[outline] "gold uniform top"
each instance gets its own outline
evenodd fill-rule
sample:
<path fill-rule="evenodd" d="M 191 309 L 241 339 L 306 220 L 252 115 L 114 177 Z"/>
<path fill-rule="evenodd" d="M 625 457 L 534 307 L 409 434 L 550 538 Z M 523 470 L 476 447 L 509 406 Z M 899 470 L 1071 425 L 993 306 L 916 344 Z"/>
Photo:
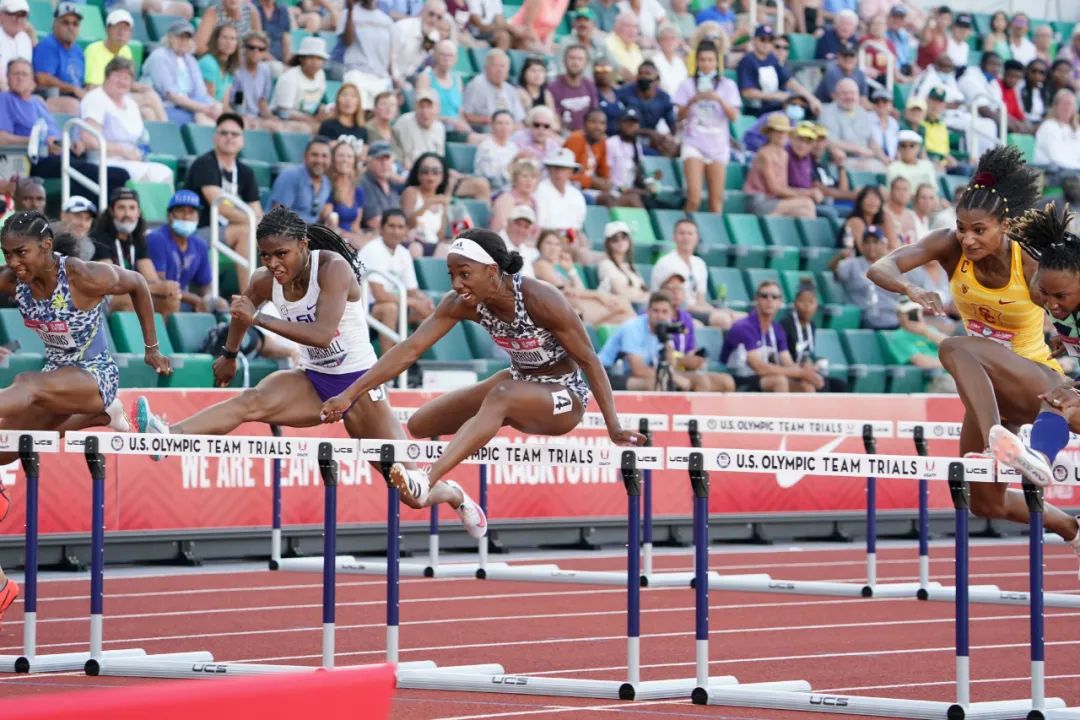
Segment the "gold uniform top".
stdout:
<path fill-rule="evenodd" d="M 1063 371 L 1052 357 L 1044 340 L 1043 329 L 1044 310 L 1032 302 L 1023 270 L 1021 246 L 1012 241 L 1010 279 L 1004 288 L 986 288 L 976 278 L 972 262 L 962 256 L 950 279 L 950 287 L 954 301 L 969 335 L 983 337 L 1007 347 L 1020 356 L 1045 365 L 1059 372 Z"/>

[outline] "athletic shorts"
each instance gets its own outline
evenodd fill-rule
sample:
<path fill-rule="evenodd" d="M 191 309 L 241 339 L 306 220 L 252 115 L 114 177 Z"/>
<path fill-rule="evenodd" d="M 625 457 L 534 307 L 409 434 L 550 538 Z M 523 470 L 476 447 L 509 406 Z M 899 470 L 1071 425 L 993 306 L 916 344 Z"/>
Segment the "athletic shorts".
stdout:
<path fill-rule="evenodd" d="M 707 166 L 718 162 L 727 165 L 730 161 L 730 147 L 725 147 L 718 152 L 714 150 L 703 150 L 696 146 L 690 141 L 684 140 L 681 146 L 680 159 L 684 160 L 689 159 L 702 159 Z"/>
<path fill-rule="evenodd" d="M 342 393 L 354 382 L 365 374 L 366 370 L 339 374 L 330 374 L 308 369 L 303 370 L 321 401 L 324 402 L 333 397 Z"/>
<path fill-rule="evenodd" d="M 74 367 L 86 371 L 93 377 L 97 384 L 104 408 L 108 409 L 115 400 L 117 395 L 119 384 L 119 369 L 113 357 L 106 351 L 93 358 L 67 363 L 55 363 L 48 360 L 43 367 L 42 372 L 56 371 L 64 367 Z"/>
<path fill-rule="evenodd" d="M 510 370 L 512 379 L 526 382 L 549 383 L 562 385 L 566 391 L 553 391 L 553 414 L 560 414 L 572 410 L 572 401 L 568 403 L 571 399 L 567 393 L 579 399 L 583 408 L 587 405 L 590 392 L 588 385 L 579 371 L 575 371 L 564 375 L 526 375 L 519 372 L 515 367 L 511 366 Z"/>

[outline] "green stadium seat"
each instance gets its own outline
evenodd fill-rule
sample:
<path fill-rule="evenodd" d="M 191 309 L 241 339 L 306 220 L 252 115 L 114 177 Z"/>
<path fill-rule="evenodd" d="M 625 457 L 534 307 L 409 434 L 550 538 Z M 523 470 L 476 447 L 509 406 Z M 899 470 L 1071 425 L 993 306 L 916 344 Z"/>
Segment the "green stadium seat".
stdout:
<path fill-rule="evenodd" d="M 841 335 L 841 340 L 852 363 L 852 391 L 860 393 L 874 392 L 878 393 L 887 392 L 889 376 L 886 370 L 886 361 L 875 330 L 844 330 Z"/>
<path fill-rule="evenodd" d="M 470 198 L 458 198 L 453 202 L 464 206 L 468 212 L 473 222 L 473 227 L 487 227 L 490 219 L 490 209 L 488 204 L 481 200 Z"/>
<path fill-rule="evenodd" d="M 781 282 L 786 296 L 793 301 L 800 286 L 806 283 L 812 284 L 817 289 L 817 282 L 813 274 L 802 270 L 786 270 L 781 272 Z M 820 293 L 817 294 L 820 302 Z"/>
<path fill-rule="evenodd" d="M 473 355 L 463 325 L 459 322 L 444 336 L 422 355 L 424 359 L 440 362 L 469 362 L 473 360 Z"/>
<path fill-rule="evenodd" d="M 208 334 L 218 323 L 216 316 L 210 313 L 184 312 L 170 315 L 166 322 L 169 338 L 175 350 L 182 353 L 196 353 L 200 352 Z"/>
<path fill-rule="evenodd" d="M 1034 135 L 1017 133 L 1008 133 L 1007 138 L 1007 144 L 1018 147 L 1022 153 L 1027 163 L 1034 163 L 1034 151 L 1035 139 Z"/>
<path fill-rule="evenodd" d="M 276 133 L 274 138 L 278 151 L 278 155 L 282 162 L 290 164 L 297 164 L 302 163 L 307 146 L 313 136 L 307 133 Z"/>
<path fill-rule="evenodd" d="M 471 351 L 472 357 L 479 359 L 495 359 L 504 360 L 508 357 L 505 351 L 497 346 L 489 333 L 477 323 L 470 321 L 459 323 L 464 328 L 467 341 Z"/>
<path fill-rule="evenodd" d="M 585 233 L 594 249 L 602 249 L 604 242 L 604 227 L 611 219 L 610 211 L 607 207 L 595 205 L 587 205 L 586 210 L 586 218 L 584 229 Z"/>
<path fill-rule="evenodd" d="M 472 57 L 467 48 L 459 45 L 456 64 L 453 69 L 457 72 L 464 74 L 473 74 L 480 70 L 473 65 Z"/>
<path fill-rule="evenodd" d="M 9 387 L 17 375 L 24 372 L 39 372 L 43 368 L 45 360 L 43 354 L 19 351 L 0 360 L 0 386 Z"/>
<path fill-rule="evenodd" d="M 815 59 L 816 39 L 812 34 L 798 33 L 788 33 L 787 36 L 789 42 L 790 50 L 789 59 L 792 61 L 810 61 Z"/>
<path fill-rule="evenodd" d="M 523 50 L 509 50 L 508 53 L 510 60 L 510 69 L 509 80 L 517 86 L 520 73 L 527 59 L 534 54 L 529 51 Z M 512 17 L 508 15 L 507 18 Z"/>
<path fill-rule="evenodd" d="M 700 242 L 696 252 L 705 259 L 707 266 L 725 267 L 731 265 L 735 256 L 735 250 L 730 240 L 723 215 L 709 212 L 696 212 L 690 214 L 699 230 Z M 753 253 L 755 248 L 747 248 L 746 252 Z M 764 258 L 764 250 L 762 249 L 760 258 Z"/>
<path fill-rule="evenodd" d="M 149 52 L 146 47 L 151 41 L 147 27 L 145 17 L 142 13 L 132 13 L 134 23 L 132 29 L 132 42 L 139 42 L 143 47 L 143 54 L 139 60 L 145 59 Z M 133 55 L 134 57 L 134 47 L 132 47 Z M 139 66 L 141 69 L 141 61 Z"/>
<path fill-rule="evenodd" d="M 752 298 L 762 282 L 776 282 L 780 287 L 781 292 L 784 296 L 784 302 L 789 303 L 791 299 L 786 292 L 782 282 L 780 271 L 770 268 L 748 268 L 742 270 L 746 280 L 746 287 Z"/>
<path fill-rule="evenodd" d="M 487 54 L 491 51 L 490 47 L 476 47 L 468 49 L 473 66 L 477 72 L 483 72 L 484 64 Z M 509 81 L 516 84 L 516 77 L 511 73 L 509 77 Z"/>
<path fill-rule="evenodd" d="M 675 226 L 678 221 L 688 217 L 683 210 L 663 209 L 651 210 L 652 220 L 654 228 L 664 243 L 673 243 Z"/>
<path fill-rule="evenodd" d="M 939 188 L 944 197 L 949 200 L 953 200 L 966 185 L 968 181 L 968 177 L 964 176 L 945 174 L 939 177 Z"/>
<path fill-rule="evenodd" d="M 30 24 L 36 31 L 39 38 L 51 33 L 53 19 L 53 3 L 49 0 L 29 0 L 28 4 L 30 8 L 29 18 Z"/>
<path fill-rule="evenodd" d="M 585 328 L 586 332 L 589 337 L 590 343 L 595 351 L 599 352 L 601 345 L 599 339 L 599 335 L 596 328 L 590 325 L 586 325 Z"/>
<path fill-rule="evenodd" d="M 146 26 L 150 40 L 157 42 L 164 42 L 170 27 L 175 23 L 184 19 L 180 17 L 169 15 L 151 14 L 145 15 Z"/>
<path fill-rule="evenodd" d="M 828 303 L 838 304 L 850 302 L 844 288 L 831 271 L 821 271 L 816 274 L 817 285 L 823 302 Z"/>
<path fill-rule="evenodd" d="M 852 189 L 860 189 L 866 186 L 879 186 L 884 184 L 884 176 L 870 171 L 848 170 L 849 184 Z"/>
<path fill-rule="evenodd" d="M 274 139 L 274 135 L 270 130 L 262 129 L 249 129 L 244 131 L 244 147 L 240 155 L 246 162 L 255 160 L 275 165 L 281 162 Z"/>
<path fill-rule="evenodd" d="M 18 352 L 44 355 L 45 349 L 44 345 L 37 334 L 25 326 L 21 313 L 17 308 L 2 308 L 0 312 L 0 342 L 6 344 L 14 342 L 20 343 Z"/>
<path fill-rule="evenodd" d="M 711 327 L 701 327 L 694 330 L 695 340 L 697 348 L 704 348 L 706 352 L 706 359 L 711 363 L 719 363 L 720 354 L 723 343 L 723 334 L 719 329 Z"/>
<path fill-rule="evenodd" d="M 650 262 L 635 262 L 634 267 L 642 277 L 646 284 L 651 286 L 651 276 L 654 265 Z"/>
<path fill-rule="evenodd" d="M 464 174 L 472 174 L 474 170 L 474 165 L 477 148 L 476 145 L 465 143 L 448 142 L 446 145 L 446 160 L 450 169 L 457 170 Z"/>
<path fill-rule="evenodd" d="M 338 80 L 327 80 L 323 99 L 325 103 L 332 104 L 336 102 L 337 95 L 342 85 L 342 81 Z M 327 48 L 333 48 L 336 43 L 336 40 L 327 44 Z"/>
<path fill-rule="evenodd" d="M 823 309 L 824 321 L 825 327 L 837 330 L 858 329 L 861 324 L 861 308 L 855 305 L 849 304 L 834 304 L 830 303 L 825 305 Z"/>
<path fill-rule="evenodd" d="M 832 249 L 836 248 L 836 237 L 831 225 L 826 218 L 799 218 L 796 222 L 804 245 L 809 246 L 828 248 Z"/>
<path fill-rule="evenodd" d="M 849 360 L 843 348 L 837 331 L 823 328 L 815 328 L 815 340 L 814 353 L 816 357 L 828 360 L 829 364 L 828 376 L 848 381 L 849 377 Z"/>
<path fill-rule="evenodd" d="M 612 220 L 624 221 L 630 228 L 632 241 L 635 246 L 635 253 L 640 245 L 656 245 L 657 239 L 653 230 L 652 223 L 647 210 L 642 208 L 615 207 L 610 210 Z"/>
<path fill-rule="evenodd" d="M 188 154 L 193 155 L 201 155 L 213 150 L 213 138 L 215 131 L 215 127 L 197 125 L 190 123 L 182 126 L 181 131 L 188 149 Z"/>
<path fill-rule="evenodd" d="M 774 216 L 760 217 L 760 223 L 766 243 L 769 247 L 767 248 L 768 266 L 778 270 L 794 270 L 799 269 L 802 248 L 798 229 L 793 218 Z"/>
<path fill-rule="evenodd" d="M 144 124 L 148 133 L 151 147 L 157 153 L 172 155 L 180 159 L 186 159 L 192 156 L 186 145 L 180 127 L 172 123 L 167 122 L 147 121 Z"/>
<path fill-rule="evenodd" d="M 907 101 L 910 94 L 911 84 L 894 83 L 893 96 L 893 102 L 894 106 L 900 109 L 906 108 Z"/>
<path fill-rule="evenodd" d="M 737 139 L 741 140 L 746 131 L 756 123 L 758 118 L 751 116 L 739 115 L 734 121 L 730 123 L 730 134 Z"/>
<path fill-rule="evenodd" d="M 724 193 L 723 202 L 723 211 L 725 214 L 738 213 L 747 213 L 747 194 L 741 190 L 736 190 L 726 189 Z"/>
<path fill-rule="evenodd" d="M 660 184 L 656 197 L 660 204 L 668 206 L 679 206 L 683 203 L 685 196 L 681 167 L 671 158 L 645 155 L 640 160 L 644 175 L 656 177 Z"/>
<path fill-rule="evenodd" d="M 723 301 L 729 307 L 741 310 L 751 305 L 751 295 L 743 275 L 737 268 L 729 267 L 709 267 L 709 278 L 712 298 Z"/>
<path fill-rule="evenodd" d="M 575 270 L 582 279 L 584 286 L 590 290 L 596 290 L 599 284 L 598 269 L 597 265 L 587 265 L 575 264 Z"/>
<path fill-rule="evenodd" d="M 414 265 L 420 289 L 444 293 L 452 289 L 445 260 L 440 258 L 423 257 L 414 259 Z"/>
<path fill-rule="evenodd" d="M 128 180 L 126 186 L 136 191 L 139 196 L 139 203 L 142 216 L 148 224 L 164 224 L 167 220 L 167 209 L 168 203 L 174 191 L 172 185 L 168 183 L 136 182 Z"/>
<path fill-rule="evenodd" d="M 212 364 L 214 359 L 210 354 L 192 353 L 177 353 L 172 343 L 161 315 L 155 315 L 156 331 L 161 353 L 172 360 L 174 373 L 168 376 L 158 376 L 158 387 L 213 387 Z M 109 325 L 116 348 L 120 353 L 143 356 L 143 338 L 138 318 L 134 312 L 116 312 L 109 315 Z"/>
<path fill-rule="evenodd" d="M 725 191 L 737 190 L 741 191 L 745 182 L 745 178 L 748 167 L 737 163 L 730 163 L 726 168 L 724 182 Z"/>
<path fill-rule="evenodd" d="M 105 39 L 105 26 L 100 7 L 92 4 L 85 4 L 81 6 L 83 13 L 83 17 L 79 29 L 78 42 L 87 44 L 99 41 Z"/>

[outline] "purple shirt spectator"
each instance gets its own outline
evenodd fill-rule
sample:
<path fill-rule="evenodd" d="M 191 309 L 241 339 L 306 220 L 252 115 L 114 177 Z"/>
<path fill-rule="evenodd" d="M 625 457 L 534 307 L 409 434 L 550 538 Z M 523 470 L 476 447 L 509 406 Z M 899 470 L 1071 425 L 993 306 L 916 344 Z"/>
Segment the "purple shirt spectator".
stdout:
<path fill-rule="evenodd" d="M 720 356 L 720 360 L 727 365 L 734 375 L 741 377 L 754 375 L 746 360 L 748 352 L 763 351 L 765 361 L 775 363 L 779 362 L 779 354 L 788 350 L 786 334 L 779 322 L 774 321 L 768 332 L 762 333 L 760 321 L 756 312 L 751 312 L 748 316 L 735 322 L 725 334 Z"/>
<path fill-rule="evenodd" d="M 563 129 L 567 131 L 583 130 L 585 116 L 590 109 L 599 105 L 595 86 L 593 82 L 587 78 L 581 77 L 578 86 L 574 87 L 567 83 L 565 76 L 560 75 L 547 86 L 554 100 L 556 113 L 560 120 Z"/>
<path fill-rule="evenodd" d="M 675 321 L 682 324 L 687 328 L 686 332 L 671 336 L 671 340 L 675 351 L 685 355 L 693 352 L 697 348 L 694 327 L 694 320 L 690 313 L 685 309 L 681 308 L 677 310 Z"/>
<path fill-rule="evenodd" d="M 728 120 L 719 102 L 708 100 L 693 104 L 690 108 L 684 127 L 683 136 L 684 147 L 689 146 L 704 158 L 706 163 L 719 162 L 726 164 L 730 161 L 730 134 Z M 674 102 L 677 106 L 688 105 L 698 92 L 698 84 L 703 81 L 706 87 L 711 84 L 714 90 L 727 104 L 741 108 L 742 102 L 738 87 L 732 80 L 722 77 L 710 83 L 709 78 L 691 77 L 685 80 L 676 91 Z"/>
<path fill-rule="evenodd" d="M 813 183 L 816 176 L 816 168 L 814 158 L 811 154 L 807 154 L 804 158 L 799 158 L 793 153 L 789 146 L 788 150 L 788 183 L 792 188 L 809 189 L 813 187 Z"/>
<path fill-rule="evenodd" d="M 2 92 L 0 96 L 0 131 L 23 137 L 29 137 L 32 129 L 38 119 L 44 119 L 47 126 L 47 137 L 52 138 L 60 136 L 60 131 L 55 122 L 52 113 L 48 111 L 44 101 L 39 96 L 33 95 L 28 99 L 24 99 L 11 92 Z"/>

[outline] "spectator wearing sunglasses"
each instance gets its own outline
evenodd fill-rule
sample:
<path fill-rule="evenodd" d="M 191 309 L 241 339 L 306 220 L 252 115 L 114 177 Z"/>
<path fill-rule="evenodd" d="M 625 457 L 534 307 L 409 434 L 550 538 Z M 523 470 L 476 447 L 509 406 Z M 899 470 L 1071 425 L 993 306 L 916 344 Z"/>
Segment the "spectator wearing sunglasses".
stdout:
<path fill-rule="evenodd" d="M 519 156 L 525 156 L 542 164 L 545 159 L 559 152 L 561 145 L 557 131 L 554 113 L 546 106 L 534 106 L 526 116 L 525 127 L 514 132 L 510 139 L 520 149 Z"/>
<path fill-rule="evenodd" d="M 273 84 L 272 70 L 268 61 L 269 38 L 265 33 L 256 31 L 245 35 L 242 42 L 241 61 L 234 73 L 231 89 L 225 96 L 226 111 L 230 111 L 243 116 L 248 127 L 275 130 L 281 129 L 270 109 L 270 101 Z"/>

